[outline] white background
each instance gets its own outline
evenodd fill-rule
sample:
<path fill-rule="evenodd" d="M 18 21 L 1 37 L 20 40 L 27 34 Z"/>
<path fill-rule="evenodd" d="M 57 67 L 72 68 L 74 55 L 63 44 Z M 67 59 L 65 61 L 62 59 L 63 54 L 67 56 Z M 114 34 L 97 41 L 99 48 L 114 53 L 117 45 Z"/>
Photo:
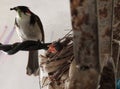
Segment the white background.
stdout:
<path fill-rule="evenodd" d="M 40 17 L 44 27 L 45 33 L 45 40 L 46 42 L 50 42 L 58 39 L 65 35 L 69 30 L 67 29 L 71 29 L 71 24 L 70 11 L 69 0 L 0 0 L 0 39 L 0 43 L 12 43 L 20 41 L 15 31 L 13 35 L 13 36 L 8 37 L 11 39 L 7 42 L 4 41 L 9 38 L 7 37 L 13 28 L 14 24 L 14 22 L 16 14 L 14 11 L 10 11 L 10 8 L 13 7 L 20 5 L 24 5 L 29 7 L 32 11 Z M 26 73 L 27 57 L 27 52 L 19 51 L 17 54 L 9 56 L 9 55 L 0 52 L 0 89 L 39 89 L 38 78 L 38 77 L 31 76 L 27 76 Z M 7 30 L 5 31 L 5 27 L 7 27 Z M 3 34 L 4 30 L 5 32 L 3 36 L 2 34 Z M 2 38 L 1 36 L 2 35 Z"/>

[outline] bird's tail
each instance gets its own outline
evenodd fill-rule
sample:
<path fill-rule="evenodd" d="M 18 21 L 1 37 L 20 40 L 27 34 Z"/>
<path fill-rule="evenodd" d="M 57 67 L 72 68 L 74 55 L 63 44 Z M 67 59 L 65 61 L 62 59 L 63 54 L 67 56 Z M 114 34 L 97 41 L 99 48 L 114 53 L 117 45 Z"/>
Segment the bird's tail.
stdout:
<path fill-rule="evenodd" d="M 34 74 L 35 76 L 39 75 L 39 68 L 38 55 L 38 51 L 36 50 L 32 51 L 29 51 L 29 55 L 27 67 L 27 72 L 25 72 L 29 75 L 30 75 Z"/>

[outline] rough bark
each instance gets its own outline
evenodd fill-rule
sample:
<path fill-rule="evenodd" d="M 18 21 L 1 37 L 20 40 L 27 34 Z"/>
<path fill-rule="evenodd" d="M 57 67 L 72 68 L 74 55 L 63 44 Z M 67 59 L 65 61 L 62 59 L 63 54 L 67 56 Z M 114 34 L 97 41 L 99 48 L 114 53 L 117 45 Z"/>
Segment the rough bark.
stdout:
<path fill-rule="evenodd" d="M 97 11 L 98 21 L 99 39 L 99 50 L 101 69 L 102 75 L 101 73 L 100 89 L 115 89 L 115 67 L 114 62 L 112 56 L 112 32 L 113 16 L 113 0 L 97 0 Z M 106 80 L 107 78 L 107 82 Z"/>
<path fill-rule="evenodd" d="M 73 44 L 74 50 L 74 55 L 75 59 L 72 63 L 70 67 L 70 73 L 69 71 L 70 81 L 69 88 L 67 89 L 95 89 L 98 87 L 100 87 L 100 89 L 115 89 L 115 84 L 114 63 L 112 59 L 112 49 L 111 51 L 112 45 L 111 46 L 112 40 L 112 22 L 113 16 L 112 18 L 113 12 L 113 1 L 111 0 L 71 0 L 71 9 L 72 19 L 72 23 L 74 34 L 74 46 Z M 104 81 L 107 77 L 109 79 L 109 83 Z M 100 82 L 100 86 L 98 86 L 99 80 Z M 102 75 L 99 74 L 103 73 L 102 74 Z M 106 75 L 109 74 L 109 76 Z"/>
<path fill-rule="evenodd" d="M 120 0 L 115 0 L 114 5 L 114 15 L 113 19 L 114 17 L 113 30 L 113 39 L 116 40 L 120 41 L 120 12 L 119 14 L 120 10 Z M 119 49 L 120 45 L 119 43 L 114 43 L 113 41 L 113 58 L 115 62 L 115 65 L 117 65 L 117 70 L 116 68 L 117 75 L 116 75 L 119 80 L 120 78 L 120 66 L 119 68 L 120 64 L 120 57 L 118 55 L 120 54 L 119 51 L 120 53 Z"/>
<path fill-rule="evenodd" d="M 72 63 L 70 67 L 69 78 L 70 76 L 70 81 L 68 89 L 96 89 L 97 87 L 100 70 L 99 65 L 99 58 L 98 41 L 98 31 L 96 27 L 97 27 L 97 23 L 96 8 L 96 4 L 95 0 L 71 0 L 71 9 L 72 19 L 72 23 L 74 34 L 74 45 L 73 43 L 74 49 L 74 55 L 75 59 Z"/>

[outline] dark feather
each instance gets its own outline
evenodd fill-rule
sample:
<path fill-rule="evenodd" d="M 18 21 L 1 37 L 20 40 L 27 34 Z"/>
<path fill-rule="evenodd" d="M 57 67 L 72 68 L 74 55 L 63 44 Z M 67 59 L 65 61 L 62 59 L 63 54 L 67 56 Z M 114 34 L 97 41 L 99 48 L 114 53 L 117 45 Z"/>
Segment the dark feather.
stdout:
<path fill-rule="evenodd" d="M 35 15 L 33 14 L 32 13 L 30 20 L 30 25 L 34 25 L 36 21 L 35 19 Z"/>
<path fill-rule="evenodd" d="M 39 68 L 38 55 L 38 51 L 36 50 L 32 50 L 34 51 L 29 51 L 29 56 L 28 60 L 29 58 L 27 68 L 27 74 L 30 75 L 32 74 L 37 75 L 39 74 L 39 70 L 38 72 Z"/>
<path fill-rule="evenodd" d="M 19 29 L 20 27 L 17 22 L 15 17 L 15 27 L 16 25 Z"/>
<path fill-rule="evenodd" d="M 42 23 L 38 16 L 33 13 L 32 13 L 30 21 L 30 24 L 33 25 L 37 22 L 38 25 L 42 33 L 42 41 L 43 43 L 45 39 L 44 38 L 44 32 Z"/>

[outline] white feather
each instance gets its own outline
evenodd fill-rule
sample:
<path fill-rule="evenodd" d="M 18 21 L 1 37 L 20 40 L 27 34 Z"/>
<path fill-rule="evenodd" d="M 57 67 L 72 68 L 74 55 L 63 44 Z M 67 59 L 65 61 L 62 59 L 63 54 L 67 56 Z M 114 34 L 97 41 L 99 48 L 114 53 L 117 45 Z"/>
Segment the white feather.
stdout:
<path fill-rule="evenodd" d="M 28 14 L 30 15 L 27 15 L 23 13 L 21 13 L 21 18 L 18 14 L 16 17 L 16 20 L 18 24 L 18 25 L 21 27 L 17 29 L 17 33 L 20 38 L 22 41 L 29 40 L 34 40 L 35 41 L 40 40 L 41 42 L 42 38 L 42 34 L 37 22 L 33 25 L 30 25 L 30 16 L 32 15 Z"/>

